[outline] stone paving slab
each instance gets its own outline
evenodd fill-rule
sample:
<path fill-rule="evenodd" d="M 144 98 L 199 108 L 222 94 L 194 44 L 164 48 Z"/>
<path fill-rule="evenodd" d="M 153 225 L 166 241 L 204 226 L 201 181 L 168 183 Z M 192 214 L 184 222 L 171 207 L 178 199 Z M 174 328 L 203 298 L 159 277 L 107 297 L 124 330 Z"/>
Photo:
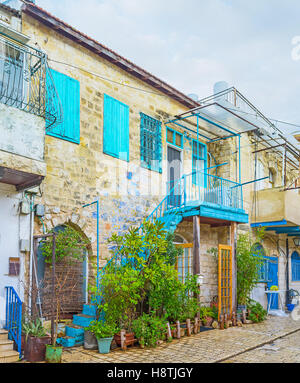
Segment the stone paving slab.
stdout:
<path fill-rule="evenodd" d="M 138 347 L 132 347 L 124 351 L 117 349 L 105 355 L 100 354 L 96 351 L 86 350 L 82 347 L 70 349 L 64 349 L 62 363 L 212 363 L 221 362 L 226 359 L 234 359 L 238 355 L 247 351 L 266 344 L 271 343 L 282 337 L 295 332 L 300 331 L 300 321 L 294 321 L 290 318 L 273 317 L 269 317 L 265 322 L 257 324 L 249 324 L 242 327 L 234 327 L 224 330 L 214 330 L 205 332 L 178 340 L 174 340 L 170 343 L 165 343 L 153 349 L 142 349 Z M 271 353 L 275 352 L 264 350 L 264 354 Z M 300 356 L 300 346 L 297 352 Z M 300 340 L 300 332 L 298 335 Z"/>

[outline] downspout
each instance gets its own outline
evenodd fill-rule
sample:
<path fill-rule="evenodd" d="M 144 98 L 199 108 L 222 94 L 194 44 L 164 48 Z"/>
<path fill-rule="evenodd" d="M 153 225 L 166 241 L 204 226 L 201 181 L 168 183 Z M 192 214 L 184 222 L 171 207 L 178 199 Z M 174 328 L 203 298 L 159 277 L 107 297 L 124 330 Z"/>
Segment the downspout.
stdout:
<path fill-rule="evenodd" d="M 287 237 L 286 240 L 286 304 L 290 303 L 289 300 L 289 267 L 289 241 Z"/>
<path fill-rule="evenodd" d="M 34 257 L 33 250 L 33 243 L 34 223 L 34 209 L 32 208 L 34 205 L 34 197 L 35 196 L 31 195 L 30 206 L 30 257 L 29 276 L 29 295 L 28 300 L 29 298 L 28 306 L 30 310 L 31 315 L 32 313 L 32 302 L 31 298 L 32 290 L 32 284 L 33 274 L 32 276 L 33 270 L 33 255 Z"/>

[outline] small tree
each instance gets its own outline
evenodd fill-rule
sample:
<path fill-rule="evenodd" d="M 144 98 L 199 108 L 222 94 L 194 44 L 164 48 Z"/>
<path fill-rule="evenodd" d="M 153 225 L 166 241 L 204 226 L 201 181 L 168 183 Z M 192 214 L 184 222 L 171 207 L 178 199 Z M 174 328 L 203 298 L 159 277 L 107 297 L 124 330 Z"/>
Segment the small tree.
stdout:
<path fill-rule="evenodd" d="M 263 260 L 262 254 L 253 254 L 252 248 L 254 243 L 259 242 L 263 239 L 264 235 L 264 230 L 259 228 L 255 233 L 253 242 L 250 233 L 244 234 L 239 235 L 237 243 L 237 297 L 238 303 L 242 305 L 246 305 L 249 298 L 251 292 L 259 280 L 259 267 L 261 267 Z"/>
<path fill-rule="evenodd" d="M 58 324 L 60 319 L 64 304 L 68 302 L 73 291 L 77 290 L 79 285 L 79 281 L 76 277 L 75 265 L 79 262 L 83 262 L 85 257 L 84 249 L 88 246 L 88 241 L 82 238 L 80 234 L 70 226 L 64 228 L 55 235 L 55 264 L 53 265 L 52 255 L 53 243 L 53 237 L 47 237 L 42 244 L 42 254 L 45 258 L 45 262 L 49 264 L 51 269 L 55 265 L 54 287 L 53 285 L 53 281 L 49 279 L 45 281 L 43 288 L 43 294 L 50 294 L 52 303 L 52 315 L 56 324 L 54 334 L 52 341 L 53 346 L 55 346 L 58 332 Z"/>

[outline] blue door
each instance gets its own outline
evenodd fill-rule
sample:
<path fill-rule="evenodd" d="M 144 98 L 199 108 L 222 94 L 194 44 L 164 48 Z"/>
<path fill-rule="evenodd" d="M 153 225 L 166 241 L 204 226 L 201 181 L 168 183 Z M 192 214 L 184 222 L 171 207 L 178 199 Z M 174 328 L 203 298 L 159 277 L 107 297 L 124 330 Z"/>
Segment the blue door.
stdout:
<path fill-rule="evenodd" d="M 274 257 L 268 257 L 268 279 L 267 286 L 269 291 L 272 286 L 278 286 L 278 258 Z M 270 309 L 274 309 L 272 310 L 278 309 L 278 294 L 268 294 L 268 305 L 271 298 L 271 304 Z"/>

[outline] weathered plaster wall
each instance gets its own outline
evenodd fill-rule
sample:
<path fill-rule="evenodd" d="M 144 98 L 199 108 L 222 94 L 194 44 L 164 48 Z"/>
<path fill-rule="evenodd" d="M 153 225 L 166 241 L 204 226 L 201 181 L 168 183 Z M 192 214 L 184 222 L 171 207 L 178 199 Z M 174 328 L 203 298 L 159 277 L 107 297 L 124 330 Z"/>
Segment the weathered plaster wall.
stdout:
<path fill-rule="evenodd" d="M 0 328 L 4 325 L 5 315 L 5 286 L 13 286 L 23 301 L 24 295 L 24 289 L 26 269 L 26 255 L 20 252 L 20 239 L 30 240 L 30 215 L 24 215 L 20 214 L 19 205 L 23 197 L 22 193 L 16 193 L 14 186 L 5 185 L 0 183 L 0 269 L 1 273 L 0 284 Z M 20 257 L 20 276 L 9 276 L 9 258 L 13 258 Z"/>
<path fill-rule="evenodd" d="M 43 161 L 44 157 L 45 120 L 32 114 L 23 111 L 14 107 L 9 106 L 0 103 L 0 135 L 1 139 L 0 144 L 0 150 L 6 151 L 12 153 L 32 159 L 40 161 Z"/>

